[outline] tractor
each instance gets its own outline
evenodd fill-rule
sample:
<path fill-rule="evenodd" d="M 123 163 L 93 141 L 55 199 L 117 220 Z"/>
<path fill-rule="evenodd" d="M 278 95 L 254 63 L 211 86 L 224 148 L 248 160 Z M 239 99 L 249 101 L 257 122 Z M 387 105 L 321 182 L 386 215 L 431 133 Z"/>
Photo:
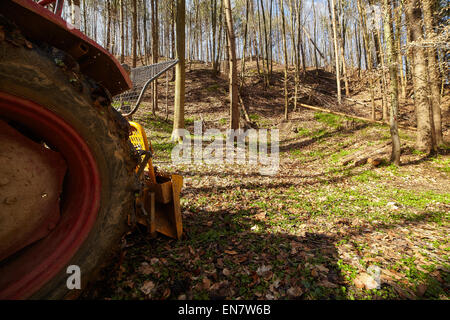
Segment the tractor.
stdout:
<path fill-rule="evenodd" d="M 62 18 L 63 0 L 1 0 L 0 5 L 0 299 L 57 299 L 76 298 L 82 290 L 74 290 L 67 285 L 68 266 L 77 266 L 81 272 L 81 287 L 85 288 L 119 247 L 120 239 L 129 228 L 139 224 L 145 225 L 152 237 L 158 232 L 178 239 L 183 235 L 180 208 L 181 176 L 159 173 L 152 164 L 152 148 L 141 126 L 130 118 L 142 101 L 149 83 L 175 65 L 177 61 L 169 61 L 151 66 L 126 70 L 113 55 Z M 133 103 L 130 94 L 137 98 Z"/>

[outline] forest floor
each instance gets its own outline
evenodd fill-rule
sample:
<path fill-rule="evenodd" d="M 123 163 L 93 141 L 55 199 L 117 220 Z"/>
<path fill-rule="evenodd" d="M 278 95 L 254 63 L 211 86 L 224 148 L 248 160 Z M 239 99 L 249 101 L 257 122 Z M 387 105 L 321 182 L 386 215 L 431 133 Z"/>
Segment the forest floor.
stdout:
<path fill-rule="evenodd" d="M 242 95 L 251 118 L 259 128 L 279 129 L 280 145 L 279 170 L 275 176 L 262 176 L 257 167 L 243 164 L 209 165 L 202 164 L 174 165 L 170 162 L 172 121 L 165 119 L 164 79 L 160 80 L 160 109 L 154 117 L 148 104 L 144 106 L 134 119 L 144 125 L 155 152 L 154 164 L 164 171 L 178 172 L 184 176 L 184 186 L 182 192 L 183 238 L 180 242 L 161 236 L 156 239 L 147 238 L 144 229 L 138 229 L 123 238 L 121 253 L 102 272 L 100 277 L 82 297 L 86 299 L 423 299 L 449 299 L 450 268 L 449 264 L 450 160 L 447 149 L 440 156 L 429 158 L 414 149 L 415 131 L 400 130 L 402 149 L 401 167 L 390 165 L 386 154 L 380 165 L 342 165 L 342 159 L 390 140 L 389 127 L 301 108 L 291 113 L 289 122 L 282 121 L 284 104 L 282 69 L 276 69 L 273 83 L 267 90 L 252 68 Z M 186 73 L 186 127 L 193 134 L 193 121 L 202 119 L 205 127 L 226 130 L 228 121 L 227 77 L 216 78 L 202 65 Z M 315 71 L 309 71 L 307 80 L 317 87 L 333 88 L 332 76 L 323 71 L 319 71 L 325 79 L 318 82 Z M 413 125 L 410 115 L 412 104 L 404 102 L 401 117 L 407 125 Z M 368 109 L 356 103 L 348 112 L 368 117 Z M 367 92 L 355 90 L 354 95 L 363 100 L 367 98 Z M 314 97 L 302 96 L 304 103 L 317 104 Z M 445 123 L 445 135 L 448 143 L 448 123 Z M 173 106 L 173 98 L 168 97 L 169 106 Z M 168 90 L 173 95 L 173 82 Z M 379 287 L 373 279 L 380 279 Z M 321 106 L 331 108 L 335 105 Z"/>

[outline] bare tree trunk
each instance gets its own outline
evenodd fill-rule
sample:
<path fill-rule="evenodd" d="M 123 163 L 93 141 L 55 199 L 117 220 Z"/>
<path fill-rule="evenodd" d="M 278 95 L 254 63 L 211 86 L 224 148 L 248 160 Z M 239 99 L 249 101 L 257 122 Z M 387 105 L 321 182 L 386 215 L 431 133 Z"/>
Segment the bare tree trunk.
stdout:
<path fill-rule="evenodd" d="M 420 5 L 417 0 L 406 0 L 406 14 L 410 37 L 410 42 L 412 42 L 410 59 L 414 91 L 414 99 L 416 111 L 417 123 L 417 135 L 416 146 L 419 151 L 430 152 L 434 149 L 432 131 L 431 110 L 428 99 L 427 90 L 427 73 L 425 51 L 422 45 L 423 36 L 422 32 L 421 21 L 422 19 Z"/>
<path fill-rule="evenodd" d="M 272 40 L 272 16 L 273 0 L 270 0 L 269 17 L 269 39 L 268 37 L 269 44 L 268 42 L 269 52 L 268 57 L 270 60 L 270 68 L 269 75 L 271 78 L 273 67 L 273 63 Z"/>
<path fill-rule="evenodd" d="M 216 58 L 216 36 L 217 16 L 217 0 L 210 0 L 211 2 L 211 21 L 212 41 L 212 55 L 211 53 L 212 59 L 212 69 L 214 74 L 218 73 L 217 72 L 217 62 L 215 56 Z"/>
<path fill-rule="evenodd" d="M 362 78 L 361 77 L 362 59 L 362 50 L 361 46 L 360 35 L 358 30 L 355 26 L 354 30 L 355 34 L 355 39 L 357 51 L 358 75 L 358 79 Z"/>
<path fill-rule="evenodd" d="M 229 76 L 230 90 L 230 128 L 235 130 L 239 129 L 239 118 L 238 95 L 238 83 L 236 59 L 236 52 L 235 37 L 233 23 L 230 0 L 224 0 L 224 6 L 226 18 L 227 28 L 228 41 L 229 45 L 229 66 L 230 71 Z"/>
<path fill-rule="evenodd" d="M 86 2 L 87 1 L 83 0 L 83 29 L 85 34 L 88 35 L 87 24 L 87 15 Z"/>
<path fill-rule="evenodd" d="M 430 90 L 430 101 L 431 101 L 435 135 L 437 145 L 441 145 L 443 141 L 440 102 L 440 79 L 438 67 L 438 63 L 436 57 L 436 50 L 432 47 L 427 48 L 429 82 Z M 434 1 L 430 0 L 422 0 L 423 14 L 427 40 L 432 41 L 436 36 L 434 29 L 433 14 L 433 7 Z"/>
<path fill-rule="evenodd" d="M 144 62 L 145 60 L 145 64 L 148 64 L 148 52 L 147 33 L 147 0 L 144 0 L 143 3 L 143 53 L 145 57 Z"/>
<path fill-rule="evenodd" d="M 279 10 L 281 11 L 282 23 L 283 48 L 284 50 L 284 87 L 285 101 L 285 105 L 284 116 L 285 120 L 288 120 L 288 109 L 289 103 L 288 94 L 288 90 L 287 86 L 288 82 L 288 57 L 287 46 L 286 35 L 285 20 L 284 7 L 283 0 L 280 0 L 280 6 Z"/>
<path fill-rule="evenodd" d="M 296 5 L 296 11 L 298 24 L 297 33 L 297 45 L 298 63 L 298 67 L 299 77 L 298 81 L 300 82 L 300 61 L 301 63 L 301 67 L 303 76 L 305 76 L 306 72 L 305 58 L 304 49 L 304 45 L 301 31 L 304 27 L 301 20 L 302 4 L 300 0 Z"/>
<path fill-rule="evenodd" d="M 106 4 L 107 8 L 107 17 L 106 36 L 106 49 L 109 51 L 111 51 L 110 45 L 111 41 L 110 42 L 111 28 L 111 5 L 110 0 L 107 0 Z"/>
<path fill-rule="evenodd" d="M 259 42 L 258 40 L 259 45 L 259 49 L 262 61 L 262 71 L 264 79 L 264 83 L 266 83 L 265 68 L 265 63 L 264 61 L 265 57 L 265 53 L 262 34 L 261 17 L 259 16 L 261 16 L 259 8 L 259 3 L 257 3 L 258 24 L 258 28 Z"/>
<path fill-rule="evenodd" d="M 345 92 L 346 96 L 350 96 L 348 79 L 347 68 L 345 57 L 345 50 L 344 39 L 343 39 L 345 36 L 343 26 L 341 25 L 339 17 L 337 17 L 336 20 L 337 27 L 338 31 L 337 33 L 338 35 L 339 51 L 341 59 L 343 75 L 344 80 Z M 341 0 L 338 0 L 339 4 L 339 8 L 341 8 Z M 342 30 L 342 35 L 341 33 Z"/>
<path fill-rule="evenodd" d="M 257 36 L 256 31 L 255 18 L 253 12 L 252 14 L 253 40 L 253 44 L 255 53 L 257 70 L 258 75 L 262 74 L 261 73 L 259 61 L 260 60 L 259 56 L 260 54 L 258 50 Z M 251 3 L 252 13 L 254 8 L 253 5 L 253 0 Z"/>
<path fill-rule="evenodd" d="M 175 19 L 176 15 L 175 11 L 175 1 L 177 0 L 171 0 L 171 27 L 170 25 L 171 33 L 171 58 L 174 58 L 175 56 Z M 174 71 L 173 70 L 171 81 L 175 81 L 175 68 Z"/>
<path fill-rule="evenodd" d="M 389 114 L 386 96 L 384 93 L 387 89 L 387 82 L 385 68 L 385 58 L 384 51 L 380 49 L 380 53 L 381 73 L 382 75 L 380 85 L 380 91 L 382 95 L 382 112 L 383 120 L 388 123 Z M 376 32 L 378 39 L 381 39 L 381 33 L 379 29 L 377 29 Z"/>
<path fill-rule="evenodd" d="M 387 61 L 390 77 L 390 93 L 391 97 L 390 120 L 390 130 L 392 142 L 392 148 L 391 159 L 396 165 L 400 165 L 400 141 L 398 131 L 398 80 L 397 76 L 398 72 L 397 63 L 397 54 L 393 35 L 392 16 L 391 4 L 389 0 L 383 0 L 384 22 L 384 37 L 386 42 L 387 52 Z"/>
<path fill-rule="evenodd" d="M 313 33 L 314 41 L 310 40 L 313 42 L 315 48 L 314 53 L 315 68 L 316 76 L 318 73 L 318 61 L 317 52 L 316 50 L 318 50 L 317 45 L 316 47 L 317 38 L 316 15 L 315 5 L 314 0 L 312 2 L 314 24 L 313 25 Z"/>
<path fill-rule="evenodd" d="M 137 59 L 137 4 L 136 0 L 132 0 L 132 67 L 134 68 L 136 67 Z"/>
<path fill-rule="evenodd" d="M 337 36 L 336 16 L 335 11 L 335 5 L 334 0 L 330 0 L 331 2 L 331 10 L 333 29 L 334 50 L 335 52 L 336 75 L 337 91 L 338 102 L 340 105 L 342 100 L 341 97 L 341 88 L 340 79 L 339 54 L 339 50 Z"/>
<path fill-rule="evenodd" d="M 157 63 L 158 61 L 159 52 L 158 26 L 158 3 L 156 0 L 152 0 L 152 57 L 152 63 Z M 156 114 L 156 110 L 158 110 L 158 98 L 157 83 L 156 79 L 152 84 L 152 110 L 153 114 Z"/>
<path fill-rule="evenodd" d="M 374 80 L 373 78 L 374 76 L 372 72 L 373 67 L 372 63 L 373 63 L 372 51 L 371 49 L 369 35 L 367 30 L 366 15 L 366 11 L 363 5 L 361 0 L 358 0 L 357 3 L 360 15 L 361 25 L 363 33 L 363 39 L 365 50 L 368 56 L 367 63 L 366 67 L 369 73 L 369 81 L 371 100 L 371 116 L 372 120 L 375 120 L 375 105 Z"/>
<path fill-rule="evenodd" d="M 269 45 L 267 29 L 265 15 L 263 0 L 260 0 L 261 10 L 263 23 L 264 31 L 264 37 L 265 51 L 264 49 L 265 55 L 264 59 L 262 64 L 266 63 L 266 71 L 268 71 L 264 74 L 265 76 L 265 85 L 268 87 L 270 84 L 269 73 L 270 75 L 269 58 Z"/>
<path fill-rule="evenodd" d="M 402 12 L 403 3 L 401 0 L 397 0 L 394 17 L 395 15 L 396 34 L 397 40 L 396 38 L 398 56 L 397 54 L 397 56 L 400 73 L 399 78 L 400 76 L 401 95 L 402 99 L 406 99 L 406 79 L 403 68 L 403 63 L 401 51 L 401 41 L 402 43 L 401 34 Z"/>
<path fill-rule="evenodd" d="M 298 96 L 298 89 L 300 78 L 300 69 L 299 65 L 300 63 L 299 59 L 298 46 L 298 41 L 300 41 L 300 38 L 296 36 L 297 34 L 294 29 L 295 21 L 297 24 L 297 32 L 300 33 L 300 21 L 296 19 L 297 15 L 300 16 L 300 11 L 299 4 L 292 1 L 290 3 L 291 27 L 291 34 L 292 42 L 293 58 L 295 70 L 294 73 L 294 102 L 293 111 L 295 112 L 297 108 Z"/>
<path fill-rule="evenodd" d="M 241 62 L 241 79 L 240 88 L 242 88 L 244 86 L 245 82 L 245 63 L 246 57 L 247 37 L 248 30 L 249 10 L 249 1 L 251 0 L 246 0 L 246 15 L 244 31 L 244 37 L 243 52 L 243 56 Z"/>
<path fill-rule="evenodd" d="M 115 5 L 111 7 L 111 11 L 113 15 L 114 18 L 112 20 L 112 30 L 110 48 L 111 54 L 114 55 L 116 54 L 116 29 L 118 29 L 118 24 L 116 23 L 117 19 L 118 21 L 116 11 L 117 7 L 116 3 L 113 4 Z"/>
<path fill-rule="evenodd" d="M 218 46 L 216 60 L 216 65 L 215 74 L 216 76 L 219 72 L 220 74 L 220 58 L 222 50 L 221 46 L 222 42 L 222 35 L 223 25 L 222 21 L 223 13 L 223 1 L 220 1 L 219 20 L 219 29 L 218 42 Z"/>
<path fill-rule="evenodd" d="M 124 52 L 125 48 L 124 37 L 124 7 L 123 0 L 119 0 L 120 19 L 120 28 L 121 46 L 121 51 L 120 62 L 123 63 L 124 63 L 124 57 L 125 53 Z"/>
<path fill-rule="evenodd" d="M 176 70 L 175 90 L 174 105 L 174 119 L 172 137 L 171 136 L 172 141 L 180 141 L 180 132 L 177 130 L 185 128 L 184 115 L 185 89 L 185 0 L 177 0 L 176 15 L 176 48 L 177 58 L 179 61 L 175 68 Z"/>

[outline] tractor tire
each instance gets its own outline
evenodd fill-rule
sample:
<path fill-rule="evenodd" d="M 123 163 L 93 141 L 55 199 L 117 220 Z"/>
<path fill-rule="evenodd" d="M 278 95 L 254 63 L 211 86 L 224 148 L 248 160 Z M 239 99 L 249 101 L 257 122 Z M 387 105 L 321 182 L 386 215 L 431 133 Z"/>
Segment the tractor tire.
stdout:
<path fill-rule="evenodd" d="M 80 73 L 78 65 L 69 55 L 55 48 L 25 40 L 17 31 L 0 38 L 0 93 L 27 101 L 39 106 L 67 123 L 79 136 L 88 147 L 97 168 L 100 183 L 98 208 L 91 226 L 78 246 L 67 260 L 62 259 L 52 267 L 54 271 L 50 278 L 32 287 L 18 290 L 3 298 L 22 299 L 26 298 L 37 299 L 59 299 L 76 298 L 119 246 L 120 240 L 127 227 L 127 217 L 134 211 L 134 198 L 137 182 L 134 172 L 137 164 L 137 158 L 128 139 L 129 131 L 128 122 L 111 107 L 111 98 L 106 90 Z M 81 273 L 81 290 L 69 289 L 67 285 L 68 274 L 67 267 L 71 265 L 79 266 Z M 21 122 L 15 118 L 13 113 L 1 113 L 0 105 L 0 119 Z M 9 259 L 0 263 L 0 274 L 4 277 L 3 268 L 8 267 Z M 18 255 L 26 255 L 28 248 L 19 252 Z M 25 269 L 24 273 L 34 273 Z M 65 197 L 71 200 L 72 194 Z M 22 281 L 19 274 L 17 282 Z M 68 170 L 70 176 L 71 169 L 69 164 Z"/>

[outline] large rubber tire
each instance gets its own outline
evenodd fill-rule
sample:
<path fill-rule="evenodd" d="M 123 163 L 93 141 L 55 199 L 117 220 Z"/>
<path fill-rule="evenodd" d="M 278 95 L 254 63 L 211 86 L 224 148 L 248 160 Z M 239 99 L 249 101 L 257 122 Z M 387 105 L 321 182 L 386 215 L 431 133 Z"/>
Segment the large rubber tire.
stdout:
<path fill-rule="evenodd" d="M 110 100 L 106 91 L 78 72 L 78 66 L 71 57 L 56 49 L 20 40 L 10 42 L 0 39 L 0 91 L 35 102 L 61 117 L 74 128 L 85 141 L 94 157 L 100 174 L 101 184 L 100 208 L 95 223 L 86 239 L 67 265 L 79 265 L 82 271 L 82 290 L 117 247 L 126 228 L 127 215 L 134 210 L 134 195 L 136 184 L 134 173 L 136 162 L 132 147 L 128 140 L 128 124 L 110 105 Z M 66 285 L 67 277 L 66 268 L 62 267 L 59 273 L 28 297 L 34 299 L 60 299 L 76 296 L 79 290 L 69 290 Z"/>

